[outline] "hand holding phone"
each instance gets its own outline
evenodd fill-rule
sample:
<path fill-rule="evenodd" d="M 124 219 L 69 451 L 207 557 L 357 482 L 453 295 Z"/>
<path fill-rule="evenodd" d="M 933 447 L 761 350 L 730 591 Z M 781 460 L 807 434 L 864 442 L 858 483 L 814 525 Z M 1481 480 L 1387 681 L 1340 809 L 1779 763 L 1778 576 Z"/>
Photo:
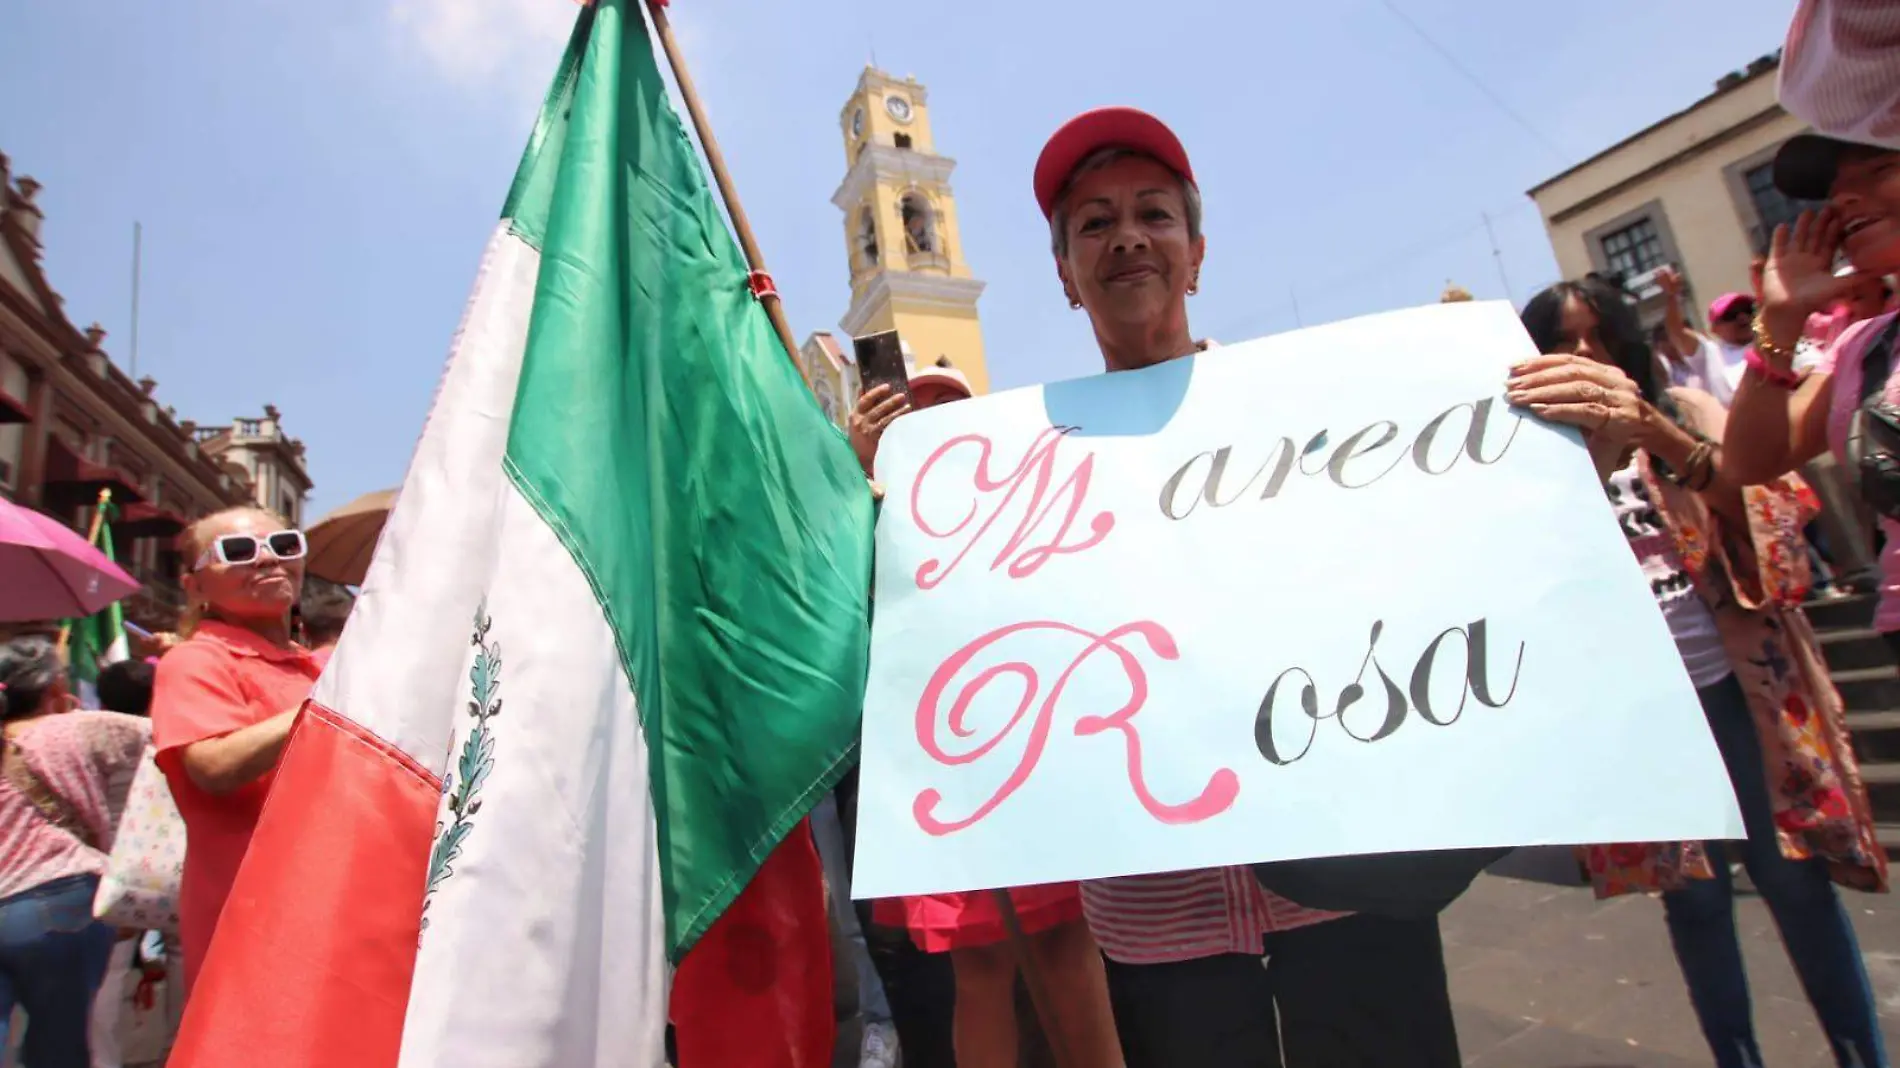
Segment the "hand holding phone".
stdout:
<path fill-rule="evenodd" d="M 893 391 L 887 383 L 875 383 L 862 394 L 848 420 L 848 438 L 867 477 L 873 477 L 875 454 L 883 433 L 893 421 L 912 410 L 908 397 L 904 394 Z"/>
<path fill-rule="evenodd" d="M 908 401 L 910 397 L 908 373 L 903 358 L 901 342 L 897 331 L 893 330 L 854 338 L 854 351 L 860 374 L 861 396 L 877 385 L 887 385 L 893 393 L 900 394 Z"/>

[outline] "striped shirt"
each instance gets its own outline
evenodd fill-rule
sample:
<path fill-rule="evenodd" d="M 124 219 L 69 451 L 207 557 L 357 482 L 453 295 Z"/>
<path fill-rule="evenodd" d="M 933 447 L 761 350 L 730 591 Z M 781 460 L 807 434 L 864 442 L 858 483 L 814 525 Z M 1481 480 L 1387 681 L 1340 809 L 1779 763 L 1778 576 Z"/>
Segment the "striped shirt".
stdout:
<path fill-rule="evenodd" d="M 1099 947 L 1109 958 L 1124 964 L 1153 964 L 1186 961 L 1228 953 L 1262 955 L 1264 935 L 1349 915 L 1310 909 L 1264 890 L 1247 867 L 1230 867 L 1086 881 L 1080 884 L 1084 917 Z M 1199 352 L 1219 348 L 1221 343 L 1211 338 L 1197 342 Z"/>
<path fill-rule="evenodd" d="M 1090 881 L 1081 883 L 1082 910 L 1092 933 L 1103 952 L 1117 962 L 1136 965 L 1179 962 L 1228 953 L 1262 955 L 1262 936 L 1349 915 L 1306 908 L 1263 889 L 1247 867 L 1228 867 Z"/>
<path fill-rule="evenodd" d="M 1789 30 L 1780 67 L 1779 97 L 1783 107 L 1828 136 L 1900 150 L 1900 65 L 1893 60 L 1900 47 L 1900 6 L 1889 0 L 1802 0 Z"/>

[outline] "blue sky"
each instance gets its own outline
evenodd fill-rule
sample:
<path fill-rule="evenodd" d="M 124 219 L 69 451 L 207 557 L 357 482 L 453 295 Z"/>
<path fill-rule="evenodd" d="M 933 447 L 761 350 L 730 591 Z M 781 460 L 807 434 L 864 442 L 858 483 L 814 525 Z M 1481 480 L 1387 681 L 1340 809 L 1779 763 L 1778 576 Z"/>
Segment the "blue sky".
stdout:
<path fill-rule="evenodd" d="M 797 332 L 834 328 L 848 298 L 845 250 L 832 194 L 844 171 L 836 115 L 868 58 L 927 84 L 938 150 L 952 157 L 967 259 L 989 286 L 981 305 L 993 380 L 998 389 L 1090 373 L 1099 367 L 1085 320 L 1061 299 L 1028 178 L 1046 135 L 1074 111 L 1113 102 L 1142 105 L 1173 124 L 1190 150 L 1206 197 L 1209 256 L 1192 310 L 1196 332 L 1231 342 L 1294 327 L 1335 319 L 1432 301 L 1449 278 L 1486 298 L 1507 296 L 1479 217 L 1491 213 L 1515 302 L 1554 278 L 1556 268 L 1527 187 L 1708 92 L 1719 75 L 1780 44 L 1792 0 L 1603 0 L 1587 5 L 1491 0 L 1391 0 L 1538 131 L 1525 130 L 1376 0 L 1320 4 L 1105 0 L 871 4 L 868 0 L 674 0 L 673 18 Z M 132 222 L 145 228 L 139 371 L 159 378 L 161 401 L 204 424 L 278 404 L 309 448 L 314 514 L 401 479 L 484 243 L 573 15 L 571 0 L 167 0 L 4 4 L 0 22 L 0 152 L 44 184 L 46 266 L 75 323 L 102 322 L 115 360 L 127 364 Z"/>

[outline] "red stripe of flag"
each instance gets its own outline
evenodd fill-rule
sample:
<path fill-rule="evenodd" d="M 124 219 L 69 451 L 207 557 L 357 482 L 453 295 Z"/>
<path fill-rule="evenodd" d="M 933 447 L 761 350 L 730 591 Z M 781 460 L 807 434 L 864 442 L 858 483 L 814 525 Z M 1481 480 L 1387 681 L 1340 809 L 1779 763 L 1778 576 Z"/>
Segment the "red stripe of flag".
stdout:
<path fill-rule="evenodd" d="M 395 1066 L 420 934 L 420 909 L 441 784 L 405 755 L 347 718 L 310 702 L 298 722 L 204 962 L 190 962 L 196 978 L 168 1068 L 315 1068 Z"/>

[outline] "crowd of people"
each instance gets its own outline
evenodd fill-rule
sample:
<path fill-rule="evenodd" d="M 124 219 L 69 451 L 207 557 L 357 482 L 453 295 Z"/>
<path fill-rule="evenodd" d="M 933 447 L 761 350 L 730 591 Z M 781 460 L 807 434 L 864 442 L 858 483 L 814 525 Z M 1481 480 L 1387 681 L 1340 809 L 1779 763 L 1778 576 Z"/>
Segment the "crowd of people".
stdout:
<path fill-rule="evenodd" d="M 149 983 L 168 977 L 187 993 L 248 843 L 290 728 L 354 604 L 349 588 L 303 576 L 304 535 L 270 512 L 243 507 L 205 517 L 186 530 L 179 543 L 192 563 L 182 582 L 189 603 L 176 632 L 150 636 L 137 656 L 102 666 L 94 683 L 99 709 L 77 708 L 70 658 L 54 624 L 22 627 L 0 645 L 0 720 L 6 735 L 0 766 L 0 1052 L 8 1047 L 8 1028 L 17 1005 L 27 1020 L 19 1045 L 23 1068 L 119 1068 L 115 1033 L 129 967 Z M 95 919 L 95 902 L 137 768 L 150 751 L 164 775 L 187 839 L 174 934 L 123 929 Z"/>
<path fill-rule="evenodd" d="M 1579 846 L 1579 868 L 1600 895 L 1655 893 L 1694 1011 L 1718 1068 L 1761 1065 L 1734 911 L 1737 862 L 1770 910 L 1837 1063 L 1865 1068 L 1889 1064 L 1861 951 L 1838 888 L 1885 893 L 1889 874 L 1836 691 L 1801 605 L 1817 593 L 1878 589 L 1876 627 L 1900 656 L 1900 393 L 1893 278 L 1900 273 L 1900 153 L 1887 143 L 1806 133 L 1781 147 L 1773 174 L 1784 195 L 1825 205 L 1776 230 L 1754 266 L 1754 291 L 1716 297 L 1698 329 L 1675 272 L 1661 272 L 1662 316 L 1648 329 L 1621 280 L 1592 275 L 1546 287 L 1520 315 L 1537 352 L 1500 384 L 1508 401 L 1531 417 L 1577 427 L 1697 694 L 1741 807 L 1745 840 Z M 1055 1053 L 1067 1067 L 1457 1066 L 1461 1061 L 1438 915 L 1479 872 L 1488 856 L 1331 866 L 1322 878 L 1290 882 L 1249 866 L 855 903 L 849 895 L 857 798 L 853 774 L 812 812 L 862 1068 L 1007 1068 Z M 176 631 L 98 676 L 98 709 L 78 709 L 66 650 L 50 625 L 0 641 L 0 1049 L 16 1005 L 29 1021 L 20 1047 L 28 1068 L 80 1068 L 101 1063 L 126 962 L 165 972 L 189 994 L 299 713 L 352 607 L 350 590 L 304 577 L 305 535 L 268 511 L 241 507 L 198 520 L 181 537 L 188 608 Z M 1048 139 L 1032 174 L 1063 298 L 1086 319 L 1110 374 L 1193 356 L 1216 344 L 1189 326 L 1206 248 L 1200 190 L 1185 147 L 1159 119 L 1128 107 L 1080 114 Z M 94 919 L 94 904 L 134 774 L 149 753 L 165 780 L 187 837 L 175 936 L 154 940 Z M 849 420 L 850 442 L 871 479 L 882 434 L 910 411 L 969 399 L 969 382 L 941 364 L 864 392 Z"/>
<path fill-rule="evenodd" d="M 1710 304 L 1706 332 L 1690 327 L 1677 274 L 1663 271 L 1664 321 L 1647 331 L 1620 280 L 1592 276 L 1547 287 L 1524 306 L 1521 320 L 1541 355 L 1512 370 L 1505 398 L 1534 416 L 1580 428 L 1604 484 L 1607 500 L 1648 578 L 1737 793 L 1747 837 L 1734 852 L 1771 912 L 1837 1061 L 1845 1067 L 1887 1064 L 1871 984 L 1836 885 L 1884 893 L 1888 871 L 1835 689 L 1802 606 L 1821 571 L 1838 590 L 1879 585 L 1878 628 L 1900 652 L 1900 451 L 1900 376 L 1893 375 L 1893 275 L 1900 270 L 1900 152 L 1809 134 L 1784 146 L 1774 172 L 1787 196 L 1828 204 L 1778 232 L 1756 264 L 1756 292 L 1725 294 Z M 864 1068 L 888 1066 L 898 1044 L 910 1066 L 1019 1064 L 1018 970 L 1034 977 L 1047 1040 L 1076 1066 L 1459 1065 L 1460 1058 L 1436 913 L 1449 899 L 1386 894 L 1380 907 L 1348 910 L 1277 894 L 1245 867 L 878 902 L 867 917 L 843 915 L 865 1018 Z M 1108 373 L 1148 366 L 1207 350 L 1188 324 L 1205 252 L 1200 193 L 1184 146 L 1154 117 L 1119 107 L 1080 115 L 1050 138 L 1033 175 L 1064 297 L 1088 318 Z M 1730 843 L 1590 844 L 1578 854 L 1597 893 L 1657 892 L 1692 1004 L 1718 1067 L 1761 1064 L 1735 918 Z M 864 920 L 904 927 L 920 952 L 948 955 L 955 993 L 950 1043 L 926 1004 L 896 1022 L 857 925 Z M 851 439 L 869 477 L 882 433 L 908 411 L 964 398 L 927 368 L 908 397 L 882 384 L 864 392 L 850 420 Z M 1845 522 L 1834 522 L 1823 563 L 1806 536 L 1826 497 Z M 1873 575 L 1862 562 L 1877 512 L 1887 548 Z M 835 895 L 848 899 L 848 871 L 832 861 Z M 909 980 L 889 954 L 884 972 Z"/>

